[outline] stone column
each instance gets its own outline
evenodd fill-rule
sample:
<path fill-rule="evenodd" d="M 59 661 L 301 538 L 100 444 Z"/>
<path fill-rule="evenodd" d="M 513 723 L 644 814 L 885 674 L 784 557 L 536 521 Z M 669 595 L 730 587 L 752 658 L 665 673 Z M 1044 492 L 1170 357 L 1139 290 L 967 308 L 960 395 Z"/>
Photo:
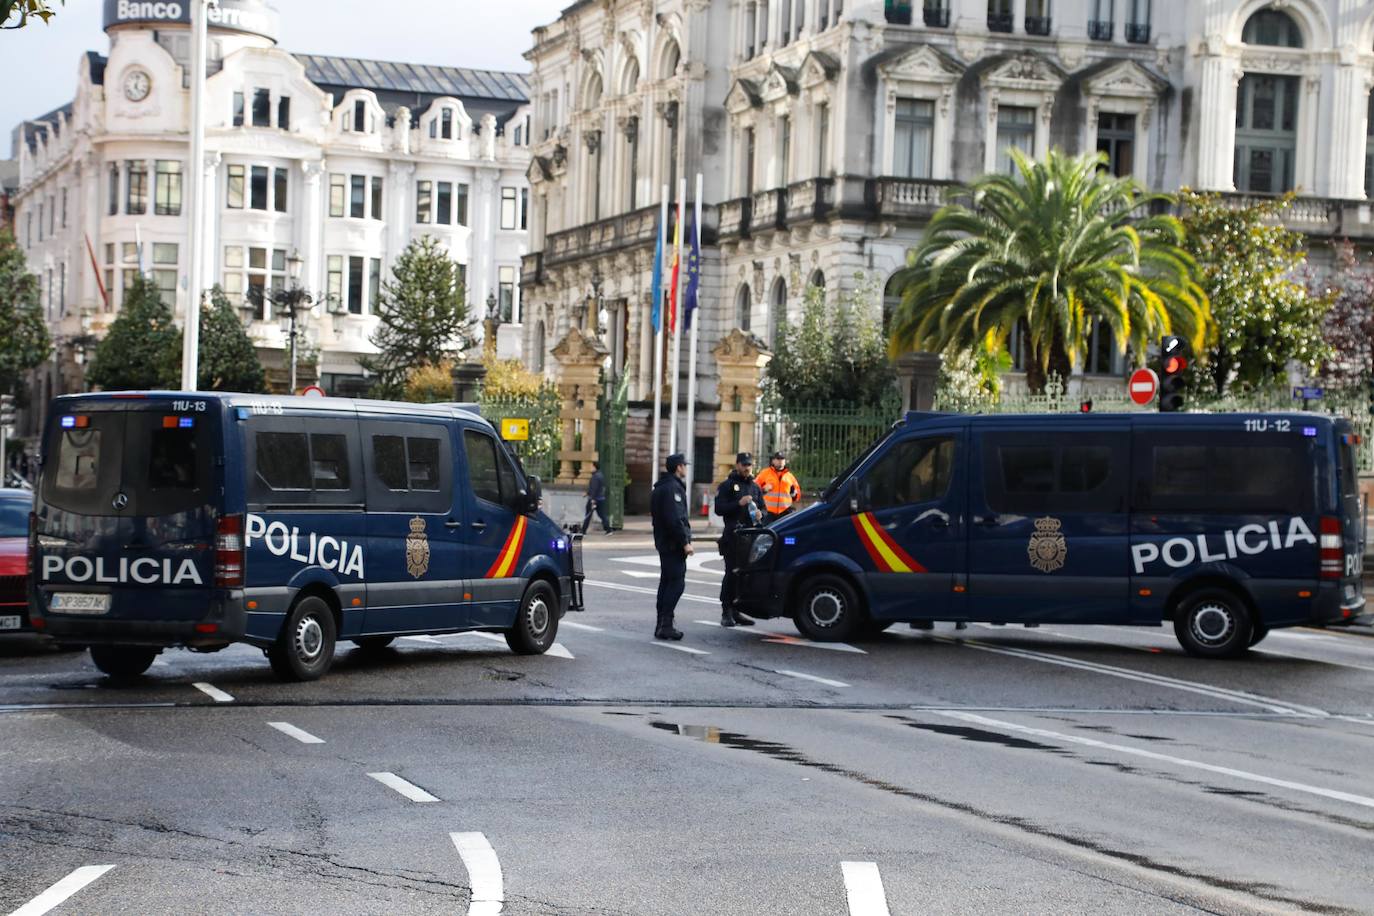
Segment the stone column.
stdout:
<path fill-rule="evenodd" d="M 100 232 L 100 191 L 103 172 L 99 157 L 93 153 L 88 153 L 80 160 L 80 208 L 80 221 L 85 237 L 80 240 L 76 276 L 80 278 L 74 286 L 75 300 L 79 308 L 104 312 L 105 306 L 100 291 L 100 281 L 94 272 L 104 268 L 103 242 Z M 95 253 L 96 267 L 91 266 L 91 257 L 85 247 L 87 238 L 90 242 L 91 248 Z M 111 296 L 111 310 L 117 305 Z"/>
<path fill-rule="evenodd" d="M 758 338 L 735 327 L 712 350 L 718 373 L 717 389 L 721 404 L 715 416 L 717 424 L 714 480 L 723 479 L 734 465 L 737 451 L 752 451 L 756 437 L 757 407 L 763 371 L 772 355 Z"/>
<path fill-rule="evenodd" d="M 896 359 L 897 387 L 902 399 L 902 411 L 928 411 L 933 409 L 942 359 L 937 353 L 923 352 L 907 352 Z"/>
<path fill-rule="evenodd" d="M 1331 145 L 1329 152 L 1330 184 L 1328 192 L 1332 197 L 1347 199 L 1362 199 L 1367 191 L 1363 185 L 1366 132 L 1365 123 L 1371 80 L 1368 69 L 1357 66 L 1354 48 L 1341 50 L 1341 64 L 1335 72 Z"/>
<path fill-rule="evenodd" d="M 325 212 L 322 197 L 322 180 L 328 165 L 324 159 L 301 161 L 304 189 L 301 206 L 296 210 L 301 242 L 300 254 L 303 259 L 301 283 L 307 289 L 322 296 L 326 294 L 323 243 L 323 227 Z"/>
<path fill-rule="evenodd" d="M 205 205 L 202 212 L 203 220 L 199 235 L 202 248 L 202 285 L 207 291 L 220 282 L 219 239 L 220 200 L 219 196 L 221 155 L 220 151 L 205 151 L 203 160 Z M 189 267 L 189 250 L 184 263 Z M 188 225 L 191 218 L 188 214 Z"/>
<path fill-rule="evenodd" d="M 1234 191 L 1233 156 L 1235 136 L 1235 114 L 1237 86 L 1241 74 L 1236 59 L 1220 56 L 1222 36 L 1216 35 L 1207 38 L 1209 53 L 1202 62 L 1202 74 L 1198 108 L 1198 156 L 1196 185 L 1200 190 Z"/>
<path fill-rule="evenodd" d="M 573 325 L 552 352 L 560 366 L 557 378 L 561 398 L 562 445 L 559 454 L 560 466 L 555 482 L 566 485 L 585 484 L 592 474 L 590 462 L 599 458 L 597 443 L 598 400 L 600 392 L 599 373 L 608 350 L 596 340 Z M 576 439 L 580 423 L 582 438 L 581 447 L 577 448 Z M 581 462 L 580 472 L 574 468 L 574 462 Z"/>
<path fill-rule="evenodd" d="M 383 208 L 389 212 L 386 232 L 387 244 L 385 263 L 388 268 L 403 251 L 409 240 L 408 228 L 413 217 L 412 196 L 414 192 L 414 182 L 415 164 L 392 161 L 388 171 L 388 186 L 384 191 L 390 195 Z"/>

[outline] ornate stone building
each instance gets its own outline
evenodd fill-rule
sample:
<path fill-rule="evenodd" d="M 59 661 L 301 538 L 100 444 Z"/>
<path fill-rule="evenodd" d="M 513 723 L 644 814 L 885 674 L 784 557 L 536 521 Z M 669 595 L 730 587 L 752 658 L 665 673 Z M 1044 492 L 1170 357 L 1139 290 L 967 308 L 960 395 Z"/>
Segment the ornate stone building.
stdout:
<path fill-rule="evenodd" d="M 319 353 L 319 378 L 330 393 L 359 394 L 366 386 L 356 358 L 370 351 L 376 299 L 395 258 L 414 236 L 434 235 L 459 265 L 473 310 L 481 319 L 491 298 L 506 321 L 497 338 L 504 355 L 519 355 L 521 312 L 518 266 L 527 249 L 529 109 L 524 75 L 289 53 L 275 46 L 275 13 L 257 0 L 222 0 L 210 23 L 206 124 L 207 223 L 200 233 L 209 284 L 217 283 L 239 304 L 272 381 L 285 384 L 285 336 L 279 316 L 245 303 L 250 289 L 285 286 L 292 254 L 300 259 L 300 284 L 327 301 L 305 317 L 308 346 Z M 77 95 L 71 104 L 14 129 L 19 185 L 13 197 L 16 234 L 41 282 L 43 301 L 59 349 L 34 391 L 42 404 L 53 394 L 81 389 L 83 355 L 116 315 L 123 292 L 140 268 L 150 275 L 179 315 L 185 309 L 190 207 L 182 207 L 188 172 L 189 58 L 188 4 L 106 4 L 109 55 L 89 52 L 80 59 Z"/>
<path fill-rule="evenodd" d="M 661 184 L 700 171 L 705 175 L 706 235 L 700 434 L 710 435 L 717 398 L 711 348 L 732 328 L 743 328 L 770 344 L 812 284 L 832 294 L 868 281 L 883 291 L 951 184 L 1009 166 L 1008 148 L 1105 152 L 1110 169 L 1160 191 L 1189 186 L 1240 197 L 1296 190 L 1300 199 L 1285 218 L 1315 238 L 1373 238 L 1370 95 L 1374 80 L 1374 6 L 1364 0 L 718 0 L 580 0 L 533 34 L 533 133 L 531 254 L 525 259 L 526 358 L 534 367 L 557 371 L 544 354 L 572 324 L 605 336 L 615 371 L 631 374 L 631 398 L 648 396 L 652 347 L 646 330 L 654 222 Z M 1093 345 L 1086 372 L 1117 375 L 1121 359 L 1105 344 Z"/>

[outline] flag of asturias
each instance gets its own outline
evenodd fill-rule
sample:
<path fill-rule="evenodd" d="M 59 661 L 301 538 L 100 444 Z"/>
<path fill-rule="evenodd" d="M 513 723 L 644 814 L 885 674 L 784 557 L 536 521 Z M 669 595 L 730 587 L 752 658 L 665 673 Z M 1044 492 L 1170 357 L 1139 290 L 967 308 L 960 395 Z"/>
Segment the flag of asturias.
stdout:
<path fill-rule="evenodd" d="M 695 216 L 689 233 L 690 239 L 690 250 L 688 258 L 687 286 L 684 297 L 684 327 L 690 330 L 694 311 L 698 306 L 698 298 L 700 275 L 700 265 L 701 257 L 699 239 L 699 227 L 695 222 Z"/>
<path fill-rule="evenodd" d="M 663 222 L 660 218 L 658 228 L 652 273 L 651 286 L 652 303 L 651 310 L 651 321 L 654 333 L 658 333 L 662 327 L 661 304 L 662 264 L 664 240 L 664 227 Z"/>

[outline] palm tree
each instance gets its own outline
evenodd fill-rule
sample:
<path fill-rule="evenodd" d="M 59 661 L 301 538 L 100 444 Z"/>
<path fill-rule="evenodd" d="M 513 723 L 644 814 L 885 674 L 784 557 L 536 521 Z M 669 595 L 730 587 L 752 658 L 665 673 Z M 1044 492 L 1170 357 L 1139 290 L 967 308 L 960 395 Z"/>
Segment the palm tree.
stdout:
<path fill-rule="evenodd" d="M 1089 336 L 1099 321 L 1110 329 L 1116 346 L 1142 360 L 1148 343 L 1167 333 L 1184 336 L 1198 353 L 1211 318 L 1207 297 L 1197 281 L 1197 266 L 1182 246 L 1184 231 L 1178 218 L 1149 212 L 1168 196 L 1144 194 L 1135 182 L 1106 174 L 1106 157 L 1098 153 L 1075 158 L 1053 150 L 1044 162 L 1032 162 L 1012 149 L 1017 175 L 988 174 L 966 187 L 933 217 L 923 244 L 908 256 L 908 266 L 894 279 L 903 296 L 892 321 L 889 349 L 892 355 L 915 349 L 939 352 L 976 350 L 1005 351 L 1013 328 L 1021 327 L 1029 390 L 1043 392 L 1049 371 L 1065 378 L 1082 362 Z"/>

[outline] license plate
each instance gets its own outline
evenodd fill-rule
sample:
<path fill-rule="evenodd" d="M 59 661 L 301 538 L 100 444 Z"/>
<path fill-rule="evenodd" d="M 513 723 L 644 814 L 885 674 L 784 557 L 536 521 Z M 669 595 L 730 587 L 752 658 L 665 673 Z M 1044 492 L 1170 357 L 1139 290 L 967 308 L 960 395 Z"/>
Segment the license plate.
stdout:
<path fill-rule="evenodd" d="M 53 611 L 59 611 L 66 614 L 102 614 L 108 612 L 110 605 L 110 595 L 106 593 L 56 593 L 51 596 L 50 607 Z"/>
<path fill-rule="evenodd" d="M 17 615 L 8 615 L 4 616 L 0 616 L 0 630 L 16 630 L 20 628 L 21 624 L 21 618 Z"/>

